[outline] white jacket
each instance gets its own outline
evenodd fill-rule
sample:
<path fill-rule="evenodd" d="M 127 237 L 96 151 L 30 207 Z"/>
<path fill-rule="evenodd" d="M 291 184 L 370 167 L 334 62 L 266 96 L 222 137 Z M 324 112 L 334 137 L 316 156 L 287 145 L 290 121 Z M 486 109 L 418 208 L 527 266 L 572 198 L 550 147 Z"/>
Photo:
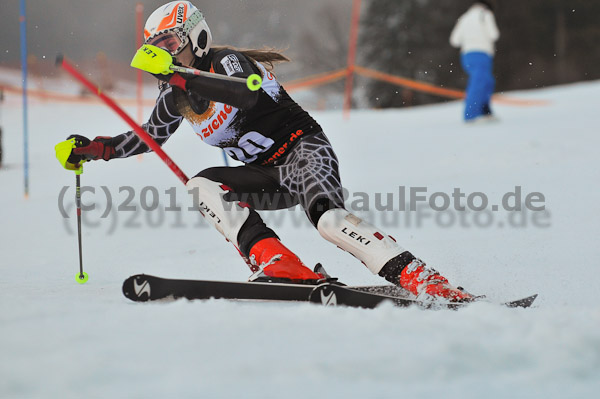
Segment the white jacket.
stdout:
<path fill-rule="evenodd" d="M 484 6 L 476 3 L 471 6 L 458 20 L 450 36 L 450 45 L 461 49 L 461 53 L 465 53 L 477 51 L 486 53 L 494 57 L 495 48 L 494 43 L 499 37 L 499 32 L 492 12 Z"/>

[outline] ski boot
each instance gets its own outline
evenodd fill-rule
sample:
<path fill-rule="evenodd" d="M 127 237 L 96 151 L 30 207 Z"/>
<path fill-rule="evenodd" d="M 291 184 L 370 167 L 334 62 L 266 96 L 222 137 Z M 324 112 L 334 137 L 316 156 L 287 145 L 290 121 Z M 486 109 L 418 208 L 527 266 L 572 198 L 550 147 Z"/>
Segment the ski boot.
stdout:
<path fill-rule="evenodd" d="M 267 238 L 260 241 L 253 246 L 250 251 L 249 261 L 253 266 L 258 266 L 258 270 L 249 278 L 249 281 L 256 282 L 273 282 L 290 283 L 315 284 L 324 279 L 324 275 L 312 271 L 302 263 L 300 259 L 280 242 L 277 238 Z"/>
<path fill-rule="evenodd" d="M 433 269 L 426 267 L 426 264 L 419 259 L 415 258 L 403 269 L 399 277 L 398 284 L 403 288 L 420 298 L 441 298 L 446 299 L 452 302 L 464 302 L 474 300 L 473 296 L 465 291 L 461 287 L 457 288 L 449 284 L 448 280 Z"/>

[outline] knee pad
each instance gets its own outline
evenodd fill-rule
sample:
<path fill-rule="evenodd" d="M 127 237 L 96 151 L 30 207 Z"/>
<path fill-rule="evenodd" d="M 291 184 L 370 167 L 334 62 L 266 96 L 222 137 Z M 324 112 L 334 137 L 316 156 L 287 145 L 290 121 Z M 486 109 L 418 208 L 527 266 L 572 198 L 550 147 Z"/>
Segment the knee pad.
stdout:
<path fill-rule="evenodd" d="M 392 258 L 406 251 L 405 249 L 398 245 L 394 239 L 380 231 L 374 226 L 347 211 L 347 210 L 340 208 L 328 210 L 320 217 L 317 228 L 322 237 L 348 252 L 358 259 L 374 274 L 378 274 L 386 263 Z"/>
<path fill-rule="evenodd" d="M 194 199 L 194 205 L 211 225 L 212 225 L 229 241 L 239 248 L 239 244 L 237 238 L 240 230 L 250 214 L 249 205 L 236 201 L 227 201 L 222 197 L 232 190 L 225 185 L 208 179 L 203 177 L 194 177 L 188 181 L 186 185 L 191 194 Z"/>

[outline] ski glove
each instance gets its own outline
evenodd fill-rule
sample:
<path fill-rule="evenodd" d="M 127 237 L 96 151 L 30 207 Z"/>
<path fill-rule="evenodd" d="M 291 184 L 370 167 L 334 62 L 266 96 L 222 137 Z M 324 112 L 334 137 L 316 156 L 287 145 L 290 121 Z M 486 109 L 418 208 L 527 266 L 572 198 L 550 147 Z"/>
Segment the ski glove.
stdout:
<path fill-rule="evenodd" d="M 183 76 L 178 73 L 174 73 L 167 75 L 157 74 L 153 74 L 157 79 L 163 82 L 170 84 L 171 86 L 178 87 L 184 90 L 186 90 L 186 80 Z"/>
<path fill-rule="evenodd" d="M 92 141 L 85 137 L 80 135 L 71 135 L 66 140 L 75 139 L 75 147 L 72 152 L 67 161 L 74 164 L 78 164 L 83 160 L 94 160 L 103 159 L 107 161 L 115 156 L 115 149 L 112 143 L 112 137 L 97 137 Z"/>

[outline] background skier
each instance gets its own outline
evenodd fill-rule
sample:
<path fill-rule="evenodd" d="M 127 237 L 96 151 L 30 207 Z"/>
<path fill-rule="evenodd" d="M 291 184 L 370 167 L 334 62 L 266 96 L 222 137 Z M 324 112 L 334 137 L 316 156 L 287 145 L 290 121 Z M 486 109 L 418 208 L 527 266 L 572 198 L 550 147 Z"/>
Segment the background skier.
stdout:
<path fill-rule="evenodd" d="M 478 0 L 459 18 L 450 36 L 450 42 L 452 46 L 460 48 L 461 56 L 461 65 L 469 77 L 466 92 L 464 116 L 465 121 L 470 122 L 480 118 L 489 118 L 493 115 L 490 106 L 490 101 L 495 85 L 495 80 L 492 72 L 495 49 L 494 43 L 499 39 L 499 31 L 496 24 L 493 12 L 495 0 Z"/>

